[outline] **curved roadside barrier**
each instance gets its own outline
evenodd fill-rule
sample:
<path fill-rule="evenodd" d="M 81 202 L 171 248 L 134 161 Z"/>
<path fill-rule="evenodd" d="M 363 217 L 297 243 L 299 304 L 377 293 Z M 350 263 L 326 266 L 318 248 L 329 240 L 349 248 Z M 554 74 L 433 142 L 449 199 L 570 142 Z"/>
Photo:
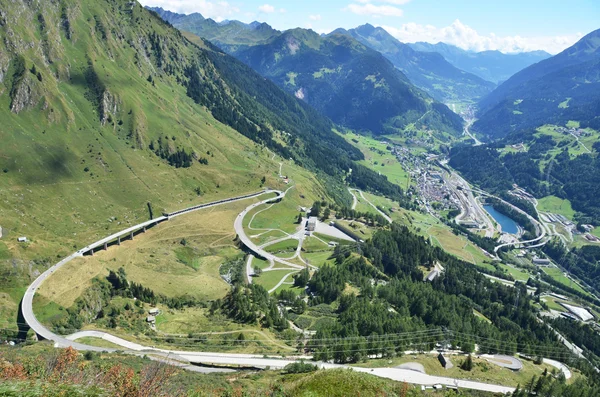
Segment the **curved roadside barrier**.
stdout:
<path fill-rule="evenodd" d="M 282 194 L 282 192 L 266 189 L 265 190 L 255 193 L 212 202 L 198 205 L 191 207 L 147 221 L 120 231 L 100 240 L 88 245 L 67 257 L 49 268 L 39 276 L 33 282 L 27 289 L 21 303 L 21 311 L 25 321 L 38 336 L 44 339 L 54 341 L 56 346 L 63 347 L 67 347 L 71 346 L 79 350 L 104 351 L 114 351 L 117 349 L 102 348 L 91 346 L 76 342 L 65 337 L 55 334 L 38 321 L 33 310 L 33 299 L 36 292 L 43 282 L 60 268 L 74 259 L 89 253 L 93 254 L 95 249 L 99 247 L 107 249 L 109 243 L 116 241 L 120 244 L 122 236 L 129 236 L 133 238 L 135 232 L 144 231 L 148 228 L 170 219 L 176 216 L 202 209 L 212 207 L 259 196 L 264 194 L 273 193 Z"/>

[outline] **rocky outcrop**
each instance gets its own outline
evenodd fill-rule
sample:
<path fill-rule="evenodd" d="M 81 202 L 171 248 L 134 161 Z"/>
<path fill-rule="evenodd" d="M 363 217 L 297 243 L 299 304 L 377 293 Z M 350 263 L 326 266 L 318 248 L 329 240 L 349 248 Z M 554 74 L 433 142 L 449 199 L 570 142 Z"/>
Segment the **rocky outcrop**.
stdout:
<path fill-rule="evenodd" d="M 23 111 L 36 106 L 39 102 L 40 96 L 35 91 L 34 81 L 27 75 L 17 83 L 11 93 L 11 101 L 10 108 L 12 112 L 17 114 Z"/>
<path fill-rule="evenodd" d="M 114 117 L 118 114 L 120 106 L 120 102 L 118 98 L 107 90 L 104 90 L 102 97 L 101 108 L 100 106 L 101 112 L 101 124 L 104 125 L 108 122 Z"/>

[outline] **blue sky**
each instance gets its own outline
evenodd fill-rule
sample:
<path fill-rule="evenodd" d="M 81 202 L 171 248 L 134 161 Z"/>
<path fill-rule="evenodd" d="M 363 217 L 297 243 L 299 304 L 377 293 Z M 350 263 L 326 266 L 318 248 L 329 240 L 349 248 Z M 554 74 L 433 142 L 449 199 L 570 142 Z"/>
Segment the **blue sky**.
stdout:
<path fill-rule="evenodd" d="M 504 0 L 500 1 L 492 0 L 304 0 L 300 1 L 274 0 L 140 0 L 143 5 L 160 6 L 171 11 L 183 13 L 199 12 L 216 20 L 237 19 L 246 22 L 256 20 L 267 23 L 280 30 L 296 27 L 311 28 L 320 33 L 328 32 L 338 27 L 351 28 L 366 23 L 384 27 L 397 38 L 405 42 L 425 41 L 432 42 L 444 41 L 465 49 L 476 50 L 498 49 L 504 52 L 515 52 L 542 49 L 552 53 L 556 53 L 571 45 L 583 35 L 600 27 L 600 0 Z"/>

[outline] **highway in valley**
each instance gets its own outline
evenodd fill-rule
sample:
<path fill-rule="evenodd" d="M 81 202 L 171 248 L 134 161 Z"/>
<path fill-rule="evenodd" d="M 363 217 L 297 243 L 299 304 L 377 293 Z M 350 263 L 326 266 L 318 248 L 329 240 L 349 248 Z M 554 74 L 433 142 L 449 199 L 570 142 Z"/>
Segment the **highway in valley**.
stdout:
<path fill-rule="evenodd" d="M 292 271 L 302 267 L 294 263 L 289 262 L 265 251 L 254 243 L 246 234 L 243 227 L 244 216 L 260 205 L 277 202 L 285 198 L 286 192 L 267 190 L 257 193 L 200 205 L 179 211 L 156 219 L 136 225 L 89 245 L 65 258 L 45 271 L 28 287 L 23 298 L 21 308 L 25 321 L 39 337 L 54 342 L 55 347 L 72 347 L 81 351 L 99 351 L 116 352 L 117 348 L 106 348 L 89 345 L 76 341 L 84 337 L 96 337 L 120 346 L 120 350 L 130 354 L 146 355 L 152 359 L 171 363 L 181 368 L 205 372 L 214 372 L 214 369 L 201 369 L 190 364 L 200 364 L 226 366 L 236 368 L 243 367 L 280 369 L 291 363 L 310 358 L 305 356 L 299 356 L 283 358 L 260 355 L 160 349 L 135 343 L 102 331 L 82 331 L 66 336 L 57 335 L 37 320 L 33 310 L 33 300 L 36 292 L 45 280 L 66 264 L 90 251 L 90 247 L 106 247 L 105 243 L 109 243 L 122 236 L 126 236 L 150 226 L 166 221 L 174 216 L 180 216 L 190 212 L 273 193 L 278 195 L 250 205 L 237 216 L 233 226 L 241 241 L 257 256 L 291 267 Z M 432 386 L 441 385 L 499 393 L 508 393 L 514 391 L 513 387 L 428 375 L 410 370 L 397 368 L 367 368 L 319 362 L 318 366 L 322 368 L 350 368 L 355 371 L 367 373 L 380 377 L 413 384 Z"/>

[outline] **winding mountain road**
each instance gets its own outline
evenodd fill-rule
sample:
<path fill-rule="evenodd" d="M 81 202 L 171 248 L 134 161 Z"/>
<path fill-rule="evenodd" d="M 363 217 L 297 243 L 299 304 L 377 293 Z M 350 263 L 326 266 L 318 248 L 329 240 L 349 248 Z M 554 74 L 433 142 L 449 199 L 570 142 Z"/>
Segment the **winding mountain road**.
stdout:
<path fill-rule="evenodd" d="M 352 207 L 353 211 L 355 209 L 358 202 L 357 198 L 353 192 L 354 191 L 358 192 L 363 200 L 376 210 L 381 216 L 385 218 L 388 223 L 392 223 L 393 222 L 391 218 L 372 203 L 365 197 L 363 192 L 361 190 L 357 189 L 348 189 L 350 193 L 353 197 L 353 203 Z"/>
<path fill-rule="evenodd" d="M 172 362 L 179 367 L 192 370 L 200 370 L 187 363 L 264 368 L 280 369 L 291 363 L 297 362 L 308 357 L 292 357 L 284 359 L 262 355 L 184 351 L 161 349 L 146 346 L 126 340 L 102 331 L 80 331 L 65 337 L 55 334 L 38 321 L 33 310 L 33 299 L 36 291 L 46 279 L 71 260 L 80 257 L 94 247 L 102 246 L 120 236 L 137 231 L 146 227 L 166 220 L 170 217 L 201 209 L 258 196 L 267 193 L 277 193 L 276 197 L 267 199 L 249 206 L 236 217 L 234 227 L 240 239 L 249 249 L 265 259 L 298 269 L 304 268 L 277 257 L 264 251 L 251 241 L 244 231 L 243 220 L 246 214 L 258 206 L 276 201 L 285 197 L 286 192 L 266 190 L 256 194 L 229 199 L 193 207 L 137 225 L 92 244 L 72 254 L 51 267 L 43 273 L 28 287 L 23 298 L 21 308 L 25 321 L 38 336 L 54 342 L 56 347 L 71 347 L 83 351 L 101 351 L 114 352 L 118 349 L 92 346 L 76 341 L 84 337 L 100 338 L 121 347 L 130 354 L 149 355 L 153 359 Z M 514 391 L 513 387 L 502 386 L 479 382 L 428 375 L 406 369 L 392 368 L 367 368 L 327 363 L 316 363 L 322 368 L 347 368 L 377 376 L 407 383 L 432 386 L 437 384 L 497 393 L 508 393 Z"/>

